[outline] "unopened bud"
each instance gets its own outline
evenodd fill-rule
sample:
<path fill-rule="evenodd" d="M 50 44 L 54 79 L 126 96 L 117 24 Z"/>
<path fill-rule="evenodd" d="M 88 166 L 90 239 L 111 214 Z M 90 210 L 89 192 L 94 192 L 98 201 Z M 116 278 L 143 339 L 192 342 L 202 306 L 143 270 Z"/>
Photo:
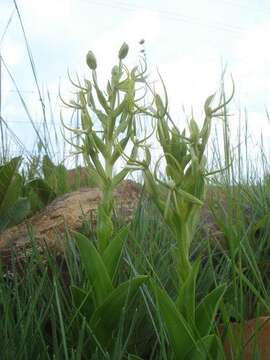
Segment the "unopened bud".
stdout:
<path fill-rule="evenodd" d="M 124 42 L 121 47 L 119 51 L 119 52 L 118 56 L 120 60 L 124 59 L 127 55 L 129 50 L 129 46 Z"/>
<path fill-rule="evenodd" d="M 93 52 L 91 51 L 90 50 L 87 54 L 86 59 L 87 64 L 91 70 L 95 70 L 97 67 L 96 57 L 95 56 Z"/>

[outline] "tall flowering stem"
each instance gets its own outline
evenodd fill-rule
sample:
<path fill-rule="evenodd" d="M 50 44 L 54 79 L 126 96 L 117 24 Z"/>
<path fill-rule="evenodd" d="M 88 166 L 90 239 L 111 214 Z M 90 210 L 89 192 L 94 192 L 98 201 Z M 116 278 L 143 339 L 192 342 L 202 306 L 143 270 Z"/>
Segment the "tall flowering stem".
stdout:
<path fill-rule="evenodd" d="M 97 242 L 94 241 L 77 232 L 72 233 L 79 250 L 81 260 L 88 280 L 83 287 L 72 286 L 72 293 L 78 312 L 86 318 L 93 335 L 93 341 L 105 349 L 107 353 L 112 353 L 115 345 L 115 331 L 124 312 L 125 308 L 133 298 L 141 285 L 146 281 L 148 277 L 139 275 L 131 278 L 127 281 L 119 284 L 118 270 L 123 250 L 124 242 L 128 235 L 128 225 L 115 231 L 112 220 L 113 204 L 113 191 L 118 185 L 130 172 L 130 160 L 125 161 L 121 169 L 117 165 L 119 158 L 130 148 L 130 158 L 136 159 L 139 145 L 136 136 L 135 116 L 138 112 L 136 94 L 137 83 L 145 81 L 146 66 L 130 70 L 123 64 L 123 60 L 128 54 L 128 45 L 124 43 L 118 53 L 118 64 L 112 68 L 111 77 L 107 84 L 106 91 L 102 91 L 98 83 L 97 68 L 97 61 L 92 51 L 87 54 L 86 61 L 91 73 L 91 79 L 85 79 L 82 85 L 80 81 L 74 82 L 70 79 L 75 88 L 78 89 L 77 99 L 65 105 L 80 111 L 81 123 L 81 128 L 70 128 L 63 123 L 65 127 L 79 138 L 79 144 L 68 140 L 78 153 L 81 153 L 92 180 L 101 191 L 102 195 L 97 214 Z"/>
<path fill-rule="evenodd" d="M 92 179 L 96 185 L 102 191 L 102 198 L 98 209 L 97 228 L 98 247 L 101 252 L 105 250 L 113 233 L 112 215 L 113 207 L 113 191 L 117 186 L 130 172 L 129 161 L 125 163 L 122 169 L 117 172 L 116 163 L 131 143 L 130 158 L 136 159 L 139 144 L 134 141 L 136 133 L 135 119 L 138 109 L 135 105 L 137 101 L 136 96 L 136 90 L 137 84 L 145 82 L 146 64 L 141 64 L 140 68 L 136 67 L 129 71 L 122 61 L 128 55 L 128 46 L 125 42 L 120 49 L 118 55 L 119 61 L 117 65 L 113 66 L 111 73 L 111 78 L 107 85 L 106 92 L 101 90 L 98 82 L 97 69 L 97 61 L 92 51 L 88 52 L 86 59 L 87 64 L 91 72 L 91 79 L 85 79 L 83 86 L 80 82 L 75 84 L 71 79 L 72 83 L 78 90 L 78 101 L 65 104 L 80 111 L 81 119 L 81 129 L 71 128 L 64 124 L 65 128 L 73 132 L 76 136 L 81 138 L 81 144 L 72 143 L 72 145 L 77 151 L 83 155 L 84 161 Z"/>
<path fill-rule="evenodd" d="M 164 153 L 156 164 L 155 169 L 152 173 L 148 167 L 144 167 L 144 175 L 146 187 L 160 211 L 165 221 L 171 230 L 177 242 L 177 270 L 180 282 L 183 283 L 187 278 L 191 270 L 191 265 L 189 257 L 190 247 L 196 226 L 200 208 L 203 204 L 205 189 L 205 183 L 207 175 L 205 150 L 208 142 L 213 118 L 221 115 L 223 109 L 231 100 L 234 93 L 234 88 L 230 98 L 215 108 L 210 108 L 214 95 L 207 98 L 204 105 L 205 118 L 201 129 L 193 117 L 188 122 L 188 128 L 181 132 L 175 124 L 168 111 L 168 101 L 167 92 L 164 84 L 161 78 L 165 95 L 164 100 L 156 93 L 154 95 L 154 101 L 155 107 L 152 111 L 151 115 L 156 119 L 157 127 L 157 138 Z M 159 165 L 164 159 L 166 180 L 162 180 L 157 176 Z M 147 149 L 147 158 L 151 156 L 150 151 Z"/>

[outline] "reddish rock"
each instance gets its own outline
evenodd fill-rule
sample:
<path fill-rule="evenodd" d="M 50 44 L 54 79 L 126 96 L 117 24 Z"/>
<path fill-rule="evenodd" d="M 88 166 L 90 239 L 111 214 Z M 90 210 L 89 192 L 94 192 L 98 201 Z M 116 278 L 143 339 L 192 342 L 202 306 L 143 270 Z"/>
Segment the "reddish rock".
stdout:
<path fill-rule="evenodd" d="M 67 173 L 66 180 L 71 189 L 74 189 L 80 187 L 87 187 L 90 185 L 91 181 L 89 171 L 84 167 L 79 167 L 77 168 L 71 169 L 67 171 Z"/>
<path fill-rule="evenodd" d="M 246 322 L 242 325 L 237 323 L 231 323 L 230 328 L 226 329 L 226 334 L 224 333 L 225 329 L 224 326 L 220 326 L 219 329 L 220 335 L 224 338 L 225 336 L 224 343 L 225 354 L 227 360 L 232 360 L 238 358 L 237 355 L 240 355 L 236 352 L 242 347 L 243 351 L 238 359 L 249 360 L 257 359 L 264 360 L 270 360 L 270 317 L 259 317 L 259 318 L 250 320 Z"/>
<path fill-rule="evenodd" d="M 26 249 L 30 244 L 30 234 L 32 233 L 38 247 L 46 246 L 62 251 L 63 249 L 63 243 L 61 240 L 61 236 L 67 229 L 72 230 L 76 230 L 80 229 L 84 222 L 91 220 L 95 225 L 97 208 L 102 195 L 98 188 L 82 188 L 77 191 L 69 193 L 57 198 L 41 211 L 17 226 L 12 227 L 0 234 L 0 257 L 9 257 L 11 249 L 18 249 L 23 253 L 22 249 Z M 114 194 L 116 211 L 120 217 L 126 222 L 132 219 L 133 213 L 137 206 L 141 192 L 141 186 L 130 180 L 126 180 L 118 187 Z M 20 252 L 16 250 L 16 253 Z"/>
<path fill-rule="evenodd" d="M 30 218 L 18 225 L 8 229 L 0 235 L 0 258 L 9 258 L 11 249 L 15 250 L 16 254 L 20 254 L 31 245 L 29 233 L 33 234 L 37 247 L 44 246 L 45 242 L 48 247 L 63 251 L 63 244 L 61 238 L 66 229 L 72 230 L 76 230 L 80 229 L 84 222 L 91 220 L 94 225 L 96 218 L 96 211 L 102 194 L 98 188 L 94 188 L 84 187 L 57 198 L 50 204 Z M 115 201 L 116 209 L 121 218 L 125 221 L 131 220 L 134 209 L 136 208 L 143 188 L 138 184 L 130 180 L 126 180 L 121 183 L 115 192 Z M 221 243 L 223 238 L 222 234 L 219 230 L 212 213 L 210 209 L 210 204 L 220 203 L 224 204 L 226 195 L 220 188 L 212 187 L 206 194 L 206 200 L 201 212 L 201 222 L 202 228 L 206 230 L 212 241 Z M 90 180 L 87 169 L 78 167 L 80 168 L 68 170 L 67 181 L 70 186 L 74 188 L 79 179 L 80 185 L 87 186 Z"/>

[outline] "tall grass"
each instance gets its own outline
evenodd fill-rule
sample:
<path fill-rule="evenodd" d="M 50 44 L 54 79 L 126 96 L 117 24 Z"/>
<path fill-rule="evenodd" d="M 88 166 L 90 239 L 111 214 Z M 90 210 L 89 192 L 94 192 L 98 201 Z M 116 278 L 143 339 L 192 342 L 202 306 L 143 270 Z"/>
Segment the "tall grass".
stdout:
<path fill-rule="evenodd" d="M 35 244 L 33 240 L 31 254 L 26 263 L 19 266 L 14 253 L 8 272 L 6 266 L 2 268 L 0 291 L 1 296 L 0 307 L 2 322 L 0 330 L 3 358 L 9 359 L 17 357 L 27 360 L 30 356 L 38 358 L 49 358 L 89 359 L 92 352 L 88 339 L 93 335 L 82 318 L 79 322 L 79 332 L 73 330 L 75 305 L 73 302 L 68 284 L 85 284 L 86 276 L 79 263 L 78 258 L 74 258 L 74 244 L 67 238 L 69 245 L 65 259 L 58 259 L 47 251 L 42 255 L 35 248 Z M 269 278 L 268 273 L 269 249 L 269 226 L 262 227 L 254 240 L 254 233 L 251 228 L 242 222 L 243 231 L 238 231 L 239 227 L 224 227 L 224 214 L 228 222 L 233 223 L 229 213 L 225 211 L 216 219 L 221 221 L 221 235 L 227 240 L 233 237 L 234 233 L 238 234 L 236 239 L 240 242 L 237 258 L 224 242 L 222 248 L 207 236 L 201 237 L 202 231 L 198 231 L 193 243 L 191 256 L 201 254 L 203 265 L 197 281 L 197 295 L 200 300 L 216 285 L 226 282 L 228 286 L 217 322 L 225 324 L 229 332 L 230 321 L 244 322 L 245 320 L 269 313 Z M 129 278 L 130 272 L 134 275 L 142 273 L 151 275 L 165 287 L 170 295 L 175 297 L 175 285 L 178 279 L 174 274 L 169 244 L 174 247 L 174 240 L 168 231 L 154 204 L 145 199 L 140 205 L 132 223 L 130 239 L 126 246 L 124 256 L 119 272 L 123 281 Z M 167 342 L 164 330 L 159 321 L 151 293 L 145 287 L 130 311 L 132 327 L 132 332 L 129 338 L 129 347 L 125 350 L 126 358 L 128 353 L 136 354 L 143 359 L 167 359 Z M 240 359 L 244 344 L 238 340 L 234 347 Z M 124 348 L 124 344 L 118 344 L 118 358 Z M 211 205 L 215 208 L 220 200 L 213 200 Z M 251 219 L 252 223 L 257 223 L 255 214 Z M 203 231 L 207 233 L 207 226 Z M 129 329 L 129 324 L 124 325 Z"/>

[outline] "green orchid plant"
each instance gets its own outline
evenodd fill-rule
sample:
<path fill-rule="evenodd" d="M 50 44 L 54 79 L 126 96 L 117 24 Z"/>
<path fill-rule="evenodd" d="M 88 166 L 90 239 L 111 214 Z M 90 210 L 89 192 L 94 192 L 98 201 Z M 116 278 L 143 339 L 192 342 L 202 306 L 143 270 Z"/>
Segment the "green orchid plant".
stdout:
<path fill-rule="evenodd" d="M 120 170 L 116 165 L 122 154 L 129 144 L 131 145 L 130 156 L 132 160 L 136 158 L 140 142 L 136 137 L 135 115 L 139 112 L 134 104 L 140 99 L 136 99 L 136 85 L 145 81 L 146 66 L 137 67 L 129 71 L 123 62 L 129 50 L 128 45 L 124 43 L 118 53 L 119 63 L 112 68 L 111 78 L 107 85 L 107 92 L 102 91 L 98 84 L 97 71 L 97 61 L 92 51 L 87 54 L 86 61 L 92 73 L 92 80 L 84 80 L 84 84 L 72 82 L 78 91 L 78 102 L 65 103 L 68 106 L 79 111 L 81 118 L 81 129 L 67 127 L 62 120 L 64 127 L 80 138 L 80 144 L 69 141 L 77 152 L 82 154 L 85 164 L 91 175 L 92 180 L 101 191 L 102 195 L 97 214 L 96 242 L 77 232 L 71 233 L 78 247 L 88 280 L 88 284 L 84 289 L 73 285 L 72 290 L 74 299 L 80 312 L 86 319 L 96 341 L 108 353 L 112 350 L 115 331 L 125 308 L 130 302 L 141 285 L 147 280 L 147 276 L 136 276 L 125 282 L 118 285 L 118 268 L 125 240 L 128 234 L 128 225 L 116 231 L 112 220 L 114 204 L 113 193 L 117 186 L 130 172 L 130 161 L 126 162 Z"/>
<path fill-rule="evenodd" d="M 196 299 L 196 281 L 200 265 L 200 259 L 190 262 L 190 248 L 200 209 L 203 204 L 206 178 L 211 174 L 206 172 L 206 161 L 205 152 L 211 129 L 212 118 L 220 116 L 223 109 L 232 99 L 234 92 L 234 87 L 231 97 L 226 101 L 215 108 L 210 108 L 214 95 L 207 98 L 204 106 L 205 118 L 201 130 L 193 117 L 188 123 L 188 129 L 181 132 L 174 123 L 168 111 L 168 96 L 163 80 L 161 79 L 165 95 L 164 102 L 158 94 L 154 93 L 154 107 L 140 108 L 140 111 L 156 119 L 157 129 L 157 138 L 164 153 L 156 163 L 153 173 L 145 163 L 135 161 L 136 166 L 141 166 L 144 172 L 145 186 L 163 217 L 165 222 L 176 240 L 176 248 L 174 255 L 178 280 L 177 298 L 173 301 L 168 293 L 153 280 L 151 282 L 156 299 L 158 310 L 164 323 L 174 359 L 215 359 L 222 358 L 222 352 L 217 336 L 211 333 L 218 307 L 226 287 L 222 285 L 216 288 L 197 304 Z M 160 179 L 158 175 L 159 164 L 164 160 L 166 180 Z M 144 146 L 148 165 L 152 156 L 148 146 Z"/>
<path fill-rule="evenodd" d="M 22 157 L 15 157 L 5 164 L 0 166 L 0 233 L 4 231 L 8 227 L 15 225 L 21 222 L 30 212 L 30 203 L 28 198 L 22 196 L 23 192 L 23 177 L 19 174 L 18 170 L 22 161 Z"/>

